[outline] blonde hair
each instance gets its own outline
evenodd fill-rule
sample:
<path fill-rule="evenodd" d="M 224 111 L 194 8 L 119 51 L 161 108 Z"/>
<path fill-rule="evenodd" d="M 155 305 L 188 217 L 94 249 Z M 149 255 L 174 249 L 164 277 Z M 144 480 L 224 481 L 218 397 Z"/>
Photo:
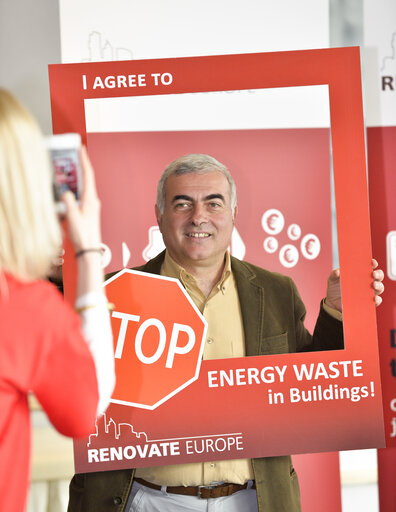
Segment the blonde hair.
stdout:
<path fill-rule="evenodd" d="M 60 250 L 61 242 L 60 228 L 56 213 L 52 190 L 52 183 L 49 158 L 41 131 L 33 118 L 10 93 L 0 88 L 0 272 L 4 271 L 22 280 L 31 280 L 45 277 Z"/>

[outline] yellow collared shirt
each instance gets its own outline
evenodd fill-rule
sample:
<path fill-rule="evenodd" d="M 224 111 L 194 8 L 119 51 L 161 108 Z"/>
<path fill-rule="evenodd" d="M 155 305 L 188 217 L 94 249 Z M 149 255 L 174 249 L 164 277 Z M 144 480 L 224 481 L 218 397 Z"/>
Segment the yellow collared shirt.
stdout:
<path fill-rule="evenodd" d="M 202 359 L 213 359 L 237 357 L 245 357 L 244 335 L 242 317 L 235 280 L 231 268 L 230 254 L 226 253 L 225 267 L 219 282 L 215 285 L 208 297 L 205 296 L 198 286 L 195 278 L 175 262 L 166 251 L 165 259 L 161 269 L 161 275 L 178 278 L 208 323 L 207 336 Z M 137 468 L 136 476 L 156 484 L 173 486 L 178 485 L 190 486 L 195 485 L 207 485 L 213 482 L 229 482 L 241 484 L 254 477 L 250 459 L 237 459 L 239 460 L 211 461 L 203 463 L 193 463 L 147 468 Z"/>

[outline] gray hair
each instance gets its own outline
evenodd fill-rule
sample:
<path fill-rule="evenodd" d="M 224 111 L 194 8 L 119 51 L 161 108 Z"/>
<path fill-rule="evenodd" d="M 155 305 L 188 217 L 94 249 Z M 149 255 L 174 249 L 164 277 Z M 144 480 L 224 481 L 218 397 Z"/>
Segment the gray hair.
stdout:
<path fill-rule="evenodd" d="M 163 172 L 158 183 L 157 190 L 157 206 L 161 213 L 161 215 L 164 211 L 165 205 L 165 188 L 167 179 L 173 175 L 177 176 L 190 173 L 205 173 L 217 171 L 221 172 L 226 178 L 230 186 L 230 195 L 232 212 L 237 204 L 236 185 L 227 167 L 222 164 L 214 158 L 208 155 L 202 154 L 190 154 L 181 157 L 175 160 L 168 165 Z"/>

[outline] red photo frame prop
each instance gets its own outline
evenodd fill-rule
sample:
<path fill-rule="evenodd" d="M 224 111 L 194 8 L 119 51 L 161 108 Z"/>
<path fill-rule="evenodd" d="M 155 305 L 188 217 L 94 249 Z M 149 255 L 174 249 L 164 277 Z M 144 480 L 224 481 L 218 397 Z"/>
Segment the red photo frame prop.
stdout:
<path fill-rule="evenodd" d="M 169 432 L 163 426 L 162 438 L 192 439 L 197 425 L 202 421 L 202 410 L 190 404 L 204 403 L 206 422 L 199 438 L 211 435 L 218 438 L 225 432 L 233 432 L 234 440 L 228 450 L 210 454 L 210 460 L 230 458 L 266 456 L 375 447 L 384 446 L 384 434 L 375 310 L 372 287 L 371 248 L 369 223 L 359 48 L 346 48 L 269 53 L 117 62 L 49 65 L 51 98 L 54 133 L 79 132 L 86 142 L 84 99 L 99 98 L 319 85 L 328 84 L 329 94 L 339 252 L 342 287 L 345 345 L 344 351 L 335 351 L 203 361 L 199 379 L 168 403 L 154 411 L 134 410 L 133 422 L 164 425 L 168 419 L 180 418 L 180 411 L 189 407 L 181 425 Z M 264 391 L 261 409 L 257 400 L 257 391 L 248 386 L 209 389 L 208 383 L 209 371 L 277 365 L 286 366 L 285 381 L 271 384 L 272 393 L 281 393 L 285 398 L 284 403 L 270 404 L 268 388 Z M 81 472 L 207 460 L 208 452 L 189 454 L 179 446 L 173 455 L 153 452 L 149 459 L 139 456 L 110 459 L 106 442 L 102 446 L 104 458 L 87 460 L 87 442 L 76 443 L 76 471 Z M 326 388 L 331 384 L 348 390 L 357 400 L 336 398 L 332 399 L 315 398 L 308 402 L 288 400 L 290 388 L 312 392 L 317 398 L 319 387 Z M 68 257 L 65 267 L 66 294 L 73 297 L 73 261 Z M 128 82 L 115 82 L 114 88 L 92 86 L 98 78 L 104 84 L 107 76 L 133 76 Z M 314 369 L 313 378 L 299 380 L 296 376 L 303 364 Z M 335 378 L 331 368 L 340 370 Z M 111 422 L 105 424 L 108 434 Z"/>

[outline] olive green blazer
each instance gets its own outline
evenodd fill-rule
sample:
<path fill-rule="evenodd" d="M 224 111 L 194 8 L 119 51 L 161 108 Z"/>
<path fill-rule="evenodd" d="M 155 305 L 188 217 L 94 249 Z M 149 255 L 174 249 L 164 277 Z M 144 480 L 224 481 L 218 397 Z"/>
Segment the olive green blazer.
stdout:
<path fill-rule="evenodd" d="M 343 334 L 342 323 L 329 316 L 321 306 L 313 336 L 304 328 L 305 309 L 295 285 L 291 279 L 283 275 L 270 272 L 232 257 L 231 264 L 237 286 L 242 314 L 247 355 L 251 356 L 320 350 L 343 349 Z M 131 469 L 74 475 L 70 485 L 70 498 L 68 512 L 124 512 L 132 483 L 135 469 Z M 252 459 L 252 462 L 256 483 L 259 512 L 300 512 L 300 494 L 297 476 L 289 456 Z M 159 274 L 164 257 L 164 252 L 136 270 Z"/>

